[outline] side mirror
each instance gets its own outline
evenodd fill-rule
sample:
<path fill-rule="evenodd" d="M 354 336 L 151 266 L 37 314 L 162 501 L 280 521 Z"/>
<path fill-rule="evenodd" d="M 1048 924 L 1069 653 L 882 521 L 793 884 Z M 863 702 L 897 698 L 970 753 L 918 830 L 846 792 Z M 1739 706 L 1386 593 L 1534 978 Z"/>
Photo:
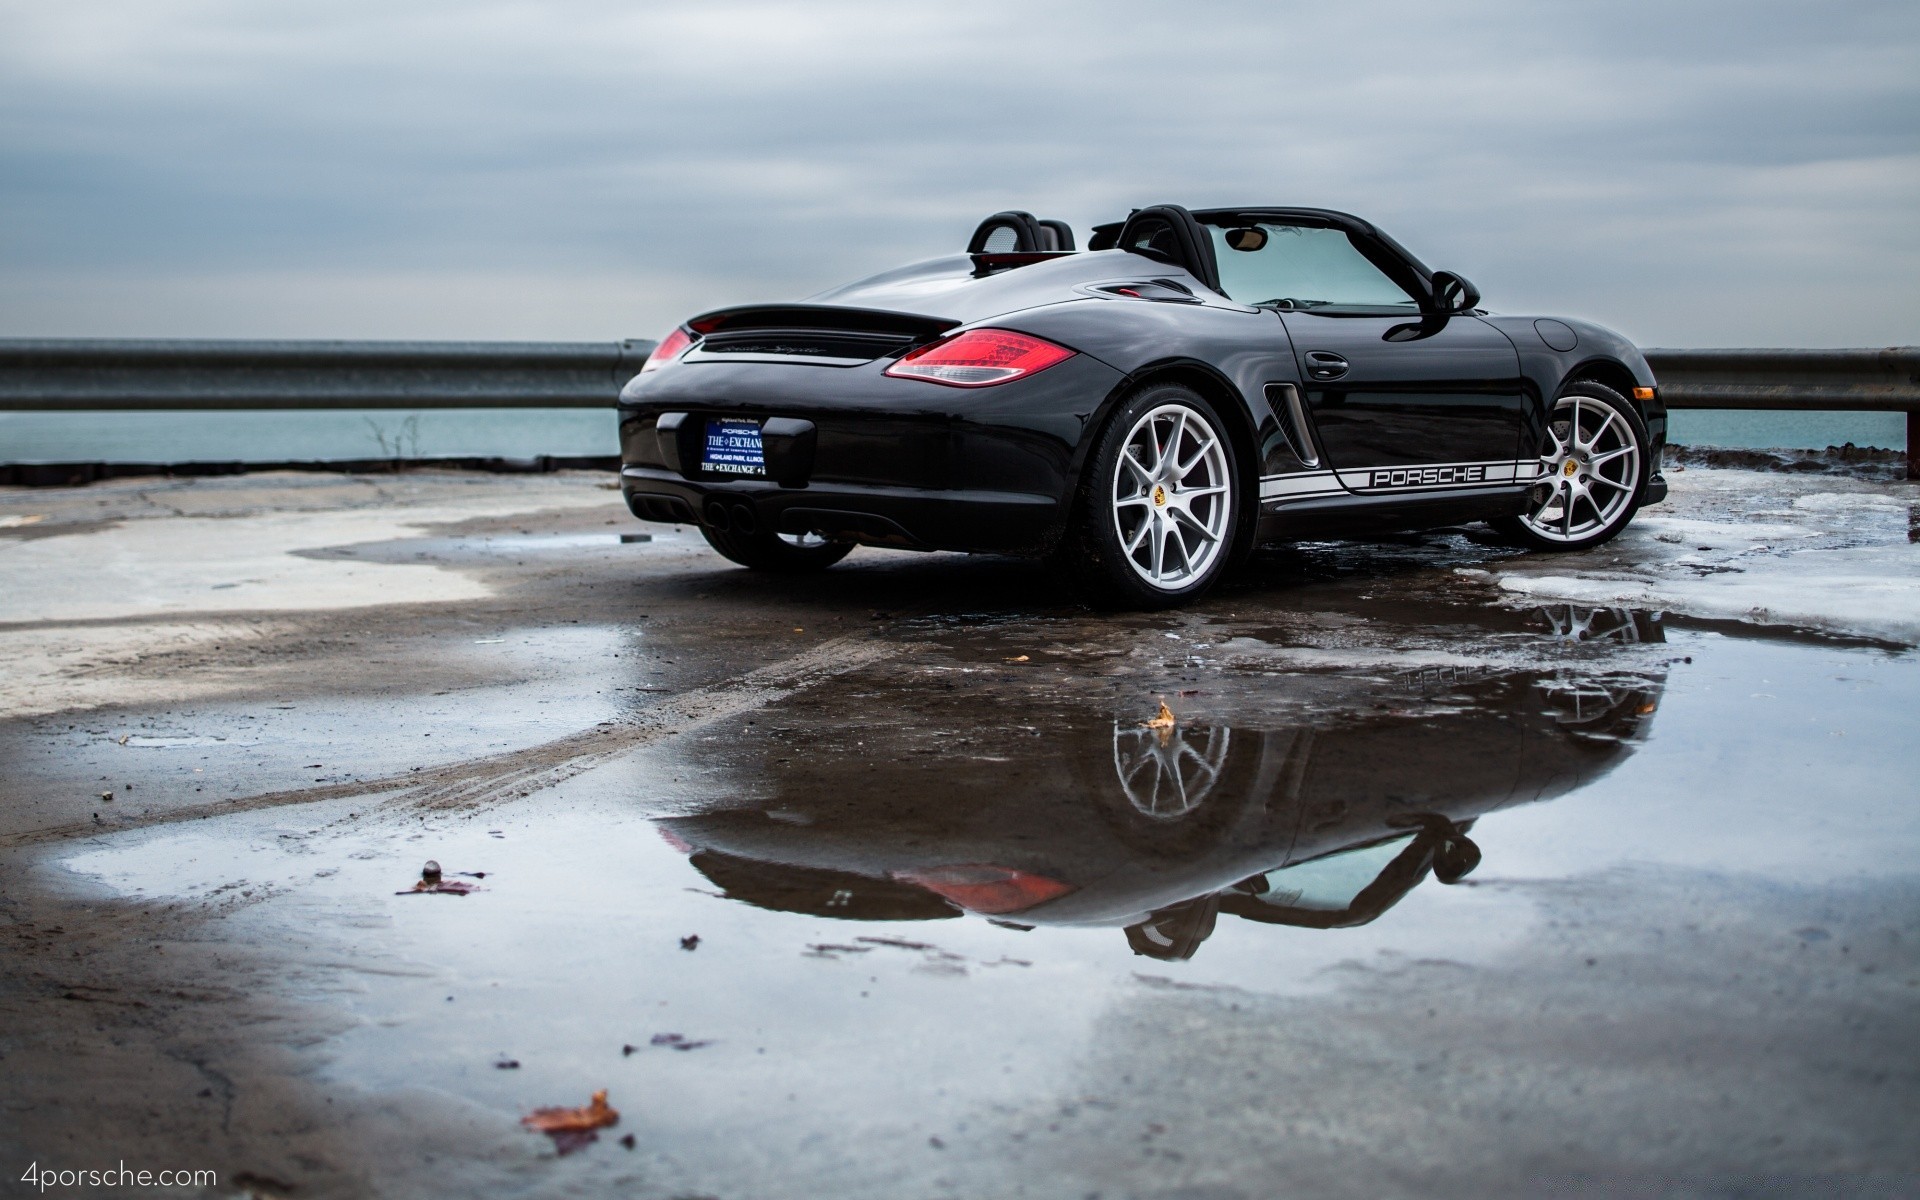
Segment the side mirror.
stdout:
<path fill-rule="evenodd" d="M 1433 310 L 1442 313 L 1454 313 L 1465 312 L 1477 307 L 1481 298 L 1479 291 L 1469 280 L 1455 273 L 1447 271 L 1437 271 L 1431 277 Z"/>

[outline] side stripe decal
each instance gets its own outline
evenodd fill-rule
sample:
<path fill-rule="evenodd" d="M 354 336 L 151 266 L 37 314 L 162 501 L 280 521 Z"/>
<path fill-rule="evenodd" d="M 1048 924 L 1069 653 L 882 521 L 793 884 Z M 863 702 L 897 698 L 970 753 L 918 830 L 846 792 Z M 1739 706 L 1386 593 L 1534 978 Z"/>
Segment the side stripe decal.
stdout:
<path fill-rule="evenodd" d="M 1536 460 L 1505 460 L 1485 462 L 1436 464 L 1302 472 L 1262 478 L 1260 486 L 1261 500 L 1292 500 L 1342 494 L 1423 491 L 1531 481 L 1539 469 Z"/>
<path fill-rule="evenodd" d="M 1260 486 L 1260 495 L 1262 500 L 1280 498 L 1293 499 L 1328 494 L 1336 494 L 1344 491 L 1332 471 L 1316 471 L 1262 478 Z"/>

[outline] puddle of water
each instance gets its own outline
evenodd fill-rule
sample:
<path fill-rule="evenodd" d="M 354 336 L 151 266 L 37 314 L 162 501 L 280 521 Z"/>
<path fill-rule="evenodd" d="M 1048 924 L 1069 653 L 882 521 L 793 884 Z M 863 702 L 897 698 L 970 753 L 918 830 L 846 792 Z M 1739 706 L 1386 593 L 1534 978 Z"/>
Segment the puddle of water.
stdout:
<path fill-rule="evenodd" d="M 874 1137 L 931 1136 L 1073 1089 L 1108 1012 L 1146 989 L 1233 989 L 1216 995 L 1325 995 L 1420 961 L 1483 965 L 1526 948 L 1549 898 L 1582 888 L 1595 937 L 1660 921 L 1637 897 L 1646 879 L 1767 878 L 1791 887 L 1911 877 L 1920 816 L 1911 803 L 1911 713 L 1920 710 L 1920 670 L 1913 655 L 1666 630 L 1649 614 L 1552 610 L 1528 626 L 1428 630 L 1462 665 L 1420 670 L 1305 670 L 1247 660 L 1199 669 L 1155 629 L 1108 648 L 1172 657 L 1157 690 L 1181 715 L 1172 730 L 1143 725 L 1153 710 L 1141 686 L 1049 685 L 1045 704 L 1000 646 L 965 640 L 859 673 L 724 726 L 676 755 L 646 751 L 492 816 L 433 816 L 405 829 L 323 835 L 321 806 L 108 841 L 65 862 L 128 893 L 226 900 L 251 888 L 286 894 L 232 917 L 287 955 L 305 996 L 348 1006 L 361 1022 L 326 1045 L 327 1073 L 370 1088 L 434 1087 L 512 1116 L 606 1086 L 630 1129 L 705 1180 L 779 1177 L 782 1155 L 857 1159 Z M 401 895 L 425 859 L 487 876 L 471 897 Z M 902 688 L 935 667 L 968 683 Z M 710 1044 L 678 1051 L 662 1034 Z"/>

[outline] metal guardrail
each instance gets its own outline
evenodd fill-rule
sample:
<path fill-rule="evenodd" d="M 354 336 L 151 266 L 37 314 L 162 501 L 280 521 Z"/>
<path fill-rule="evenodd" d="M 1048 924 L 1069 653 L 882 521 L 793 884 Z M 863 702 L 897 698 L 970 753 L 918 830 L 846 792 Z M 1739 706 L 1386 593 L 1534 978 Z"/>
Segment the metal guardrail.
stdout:
<path fill-rule="evenodd" d="M 1660 397 L 1669 409 L 1858 412 L 1904 412 L 1906 416 L 1906 479 L 1920 481 L 1920 346 L 1876 349 L 1787 350 L 1771 349 L 1648 350 L 1644 352 L 1658 382 Z"/>
<path fill-rule="evenodd" d="M 278 409 L 400 409 L 530 407 L 599 407 L 610 403 L 655 345 L 651 342 L 523 342 L 203 341 L 89 339 L 0 339 L 0 411 L 140 411 Z M 1646 350 L 1669 408 L 1920 412 L 1920 347 L 1881 349 L 1797 350 Z"/>
<path fill-rule="evenodd" d="M 1660 396 L 1669 408 L 1825 411 L 1920 411 L 1920 347 L 1894 347 L 1883 349 L 1788 350 L 1765 349 L 1649 350 L 1644 352 L 1660 386 Z"/>
<path fill-rule="evenodd" d="M 645 340 L 599 343 L 83 340 L 0 339 L 0 410 L 65 412 L 318 409 L 597 408 L 611 405 L 655 344 Z M 1908 478 L 1920 479 L 1920 347 L 1880 349 L 1790 350 L 1647 350 L 1668 408 L 1827 411 L 1897 411 L 1907 413 Z"/>
<path fill-rule="evenodd" d="M 642 340 L 603 343 L 81 340 L 0 340 L 0 410 L 77 412 L 334 409 L 555 408 L 603 408 L 613 405 L 620 387 L 637 372 L 655 342 Z"/>

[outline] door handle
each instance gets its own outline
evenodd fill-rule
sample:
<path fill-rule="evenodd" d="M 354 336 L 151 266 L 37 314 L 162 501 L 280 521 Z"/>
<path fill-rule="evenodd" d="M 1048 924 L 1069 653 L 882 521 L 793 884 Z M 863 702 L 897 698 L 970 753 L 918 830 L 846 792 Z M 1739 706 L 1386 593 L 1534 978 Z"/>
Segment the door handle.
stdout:
<path fill-rule="evenodd" d="M 1346 374 L 1351 367 L 1347 359 L 1335 353 L 1319 351 L 1310 351 L 1306 353 L 1307 373 L 1313 380 L 1324 381 L 1338 379 Z"/>

